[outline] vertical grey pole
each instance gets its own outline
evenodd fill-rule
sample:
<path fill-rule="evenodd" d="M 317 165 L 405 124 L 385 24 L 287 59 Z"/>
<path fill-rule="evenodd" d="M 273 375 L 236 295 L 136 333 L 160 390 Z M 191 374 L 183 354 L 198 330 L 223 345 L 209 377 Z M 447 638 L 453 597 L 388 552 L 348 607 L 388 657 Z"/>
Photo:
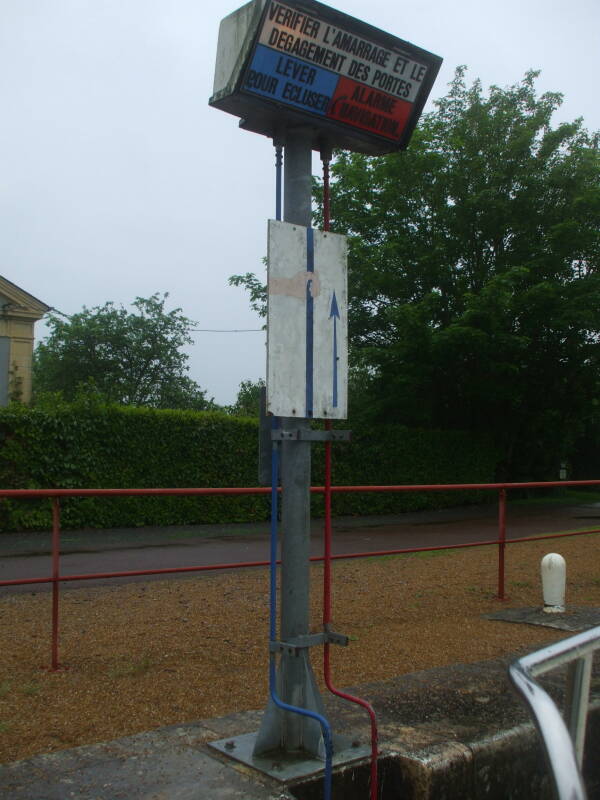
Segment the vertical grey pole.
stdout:
<path fill-rule="evenodd" d="M 311 452 L 310 441 L 285 441 L 281 442 L 281 464 L 280 469 L 282 493 L 281 550 L 280 639 L 285 642 L 309 633 L 310 617 L 309 577 Z M 311 198 L 312 152 L 310 140 L 302 131 L 286 132 L 284 155 L 284 221 L 307 227 L 311 226 Z M 304 751 L 312 755 L 323 756 L 324 751 L 321 728 L 316 720 L 291 712 L 281 712 L 270 700 L 254 748 L 255 756 L 278 748 L 287 752 Z M 325 714 L 306 648 L 297 655 L 282 654 L 278 674 L 278 689 L 281 701 Z M 310 427 L 309 419 L 295 418 L 282 418 L 282 429 L 293 430 Z"/>
<path fill-rule="evenodd" d="M 282 510 L 281 525 L 283 534 L 281 548 L 281 586 L 280 605 L 282 642 L 309 632 L 309 573 L 311 446 L 309 441 L 282 442 L 281 460 Z M 311 225 L 311 198 L 312 150 L 308 138 L 300 133 L 289 133 L 286 137 L 284 153 L 284 221 L 307 227 Z M 305 707 L 304 686 L 305 658 L 283 655 L 281 666 L 281 699 L 291 704 Z M 287 714 L 284 719 L 284 731 L 285 749 L 302 749 L 302 730 L 306 719 L 296 714 Z M 303 419 L 285 418 L 281 421 L 283 429 L 306 428 L 309 423 Z"/>
<path fill-rule="evenodd" d="M 284 158 L 284 221 L 304 226 L 309 227 L 312 221 L 311 207 L 312 191 L 312 151 L 310 141 L 303 133 L 288 132 L 285 139 Z"/>

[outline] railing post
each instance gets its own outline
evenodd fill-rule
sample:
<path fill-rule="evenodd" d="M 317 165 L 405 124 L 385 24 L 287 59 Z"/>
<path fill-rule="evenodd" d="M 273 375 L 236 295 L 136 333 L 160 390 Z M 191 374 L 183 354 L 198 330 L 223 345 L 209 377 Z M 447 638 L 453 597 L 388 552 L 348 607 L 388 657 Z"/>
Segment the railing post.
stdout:
<path fill-rule="evenodd" d="M 497 598 L 500 600 L 505 600 L 505 557 L 506 535 L 506 489 L 502 488 L 499 492 L 498 527 L 498 587 Z"/>
<path fill-rule="evenodd" d="M 51 671 L 59 671 L 58 654 L 59 601 L 60 579 L 60 502 L 58 496 L 52 499 L 52 609 L 52 618 Z"/>
<path fill-rule="evenodd" d="M 587 654 L 571 663 L 568 669 L 564 716 L 573 743 L 578 764 L 580 769 L 582 768 L 586 730 L 586 723 L 588 711 L 592 665 L 593 654 Z"/>

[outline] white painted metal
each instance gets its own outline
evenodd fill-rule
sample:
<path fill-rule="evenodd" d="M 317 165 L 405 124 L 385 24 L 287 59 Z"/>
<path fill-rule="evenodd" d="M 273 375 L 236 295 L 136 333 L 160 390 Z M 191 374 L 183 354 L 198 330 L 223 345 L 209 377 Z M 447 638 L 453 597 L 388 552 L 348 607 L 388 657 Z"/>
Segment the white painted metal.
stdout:
<path fill-rule="evenodd" d="M 566 563 L 564 558 L 559 554 L 551 553 L 544 556 L 541 562 L 541 570 L 543 593 L 544 611 L 550 613 L 560 613 L 565 611 L 566 571 Z"/>
<path fill-rule="evenodd" d="M 428 69 L 427 65 L 415 60 L 408 55 L 403 55 L 398 51 L 389 51 L 366 38 L 357 38 L 357 44 L 371 47 L 374 51 L 379 50 L 382 58 L 389 52 L 389 72 L 375 67 L 364 70 L 365 64 L 360 64 L 364 71 L 360 78 L 361 82 L 373 89 L 385 89 L 385 80 L 396 79 L 400 84 L 395 91 L 407 102 L 415 102 Z M 347 40 L 354 36 L 356 31 L 337 29 L 333 34 L 331 26 L 320 24 L 316 19 L 312 25 L 307 26 L 304 33 L 296 28 L 292 35 L 296 44 L 310 53 L 312 49 L 327 50 L 332 57 L 328 65 L 329 69 L 347 78 L 357 78 L 357 60 L 348 58 Z M 272 47 L 284 55 L 289 51 L 290 28 L 281 27 L 276 14 L 274 21 L 269 15 L 265 20 L 258 39 L 261 45 Z M 282 3 L 278 3 L 281 9 L 280 18 L 286 14 L 293 15 L 294 10 Z M 304 56 L 308 63 L 320 63 Z"/>
<path fill-rule="evenodd" d="M 564 715 L 574 746 L 578 764 L 581 769 L 583 763 L 583 759 L 589 699 L 593 661 L 593 652 L 577 659 L 569 665 L 566 694 Z"/>
<path fill-rule="evenodd" d="M 213 87 L 213 98 L 232 91 L 238 80 L 246 59 L 250 51 L 254 37 L 266 0 L 253 0 L 230 14 L 221 21 L 219 31 L 215 72 Z"/>
<path fill-rule="evenodd" d="M 347 338 L 347 239 L 342 235 L 313 230 L 314 272 L 309 272 L 307 228 L 289 223 L 269 220 L 268 266 L 267 383 L 267 411 L 271 414 L 284 417 L 345 419 L 347 415 L 347 383 L 348 371 Z M 308 292 L 312 302 L 312 349 L 308 344 L 310 337 L 308 310 Z M 312 415 L 307 407 L 307 385 L 312 384 Z M 334 294 L 339 316 L 331 315 Z M 312 353 L 312 370 L 306 370 L 310 360 L 309 349 Z M 338 357 L 334 362 L 334 347 Z"/>
<path fill-rule="evenodd" d="M 527 704 L 539 730 L 552 772 L 558 800 L 586 800 L 587 796 L 580 768 L 583 757 L 589 696 L 591 667 L 594 652 L 600 648 L 600 626 L 555 643 L 521 658 L 509 666 L 509 676 Z M 566 700 L 565 719 L 551 698 L 535 678 L 564 665 L 570 665 Z"/>

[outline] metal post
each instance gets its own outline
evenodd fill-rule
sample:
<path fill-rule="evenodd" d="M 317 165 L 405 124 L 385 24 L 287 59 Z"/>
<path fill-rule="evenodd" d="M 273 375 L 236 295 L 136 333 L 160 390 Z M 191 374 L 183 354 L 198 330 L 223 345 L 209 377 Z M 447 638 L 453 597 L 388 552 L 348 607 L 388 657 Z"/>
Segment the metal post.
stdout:
<path fill-rule="evenodd" d="M 310 504 L 311 446 L 309 441 L 284 441 L 281 445 L 282 528 L 281 561 L 280 639 L 285 642 L 308 634 L 310 623 L 309 570 L 310 544 Z M 310 141 L 302 131 L 286 132 L 284 154 L 284 221 L 307 227 L 311 226 L 311 199 L 312 151 Z M 316 720 L 277 709 L 270 700 L 254 749 L 255 756 L 278 748 L 287 752 L 302 751 L 322 757 L 324 749 L 321 727 Z M 278 675 L 278 691 L 283 702 L 323 714 L 324 710 L 306 648 L 297 654 L 282 653 Z M 307 429 L 311 424 L 306 418 L 284 418 L 281 425 L 284 430 Z"/>
<path fill-rule="evenodd" d="M 51 671 L 58 671 L 60 668 L 58 660 L 59 598 L 60 584 L 59 580 L 60 574 L 60 503 L 57 497 L 52 498 L 52 633 L 51 656 Z"/>

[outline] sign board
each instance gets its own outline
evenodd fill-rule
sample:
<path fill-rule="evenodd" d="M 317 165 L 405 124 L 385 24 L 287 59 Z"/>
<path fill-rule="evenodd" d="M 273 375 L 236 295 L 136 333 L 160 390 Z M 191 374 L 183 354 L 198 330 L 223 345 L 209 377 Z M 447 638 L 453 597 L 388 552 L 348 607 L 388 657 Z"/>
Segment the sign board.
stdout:
<path fill-rule="evenodd" d="M 267 400 L 267 413 L 278 416 L 304 418 L 343 419 L 347 418 L 347 386 L 348 364 L 347 329 L 347 241 L 345 236 L 269 219 L 268 227 Z"/>
<path fill-rule="evenodd" d="M 313 132 L 313 149 L 320 149 L 322 143 L 374 155 L 404 149 L 408 143 L 440 67 L 441 58 L 314 0 L 254 0 L 223 20 L 220 27 L 214 88 L 209 104 L 241 117 L 241 127 L 272 137 L 287 125 L 308 124 Z"/>

